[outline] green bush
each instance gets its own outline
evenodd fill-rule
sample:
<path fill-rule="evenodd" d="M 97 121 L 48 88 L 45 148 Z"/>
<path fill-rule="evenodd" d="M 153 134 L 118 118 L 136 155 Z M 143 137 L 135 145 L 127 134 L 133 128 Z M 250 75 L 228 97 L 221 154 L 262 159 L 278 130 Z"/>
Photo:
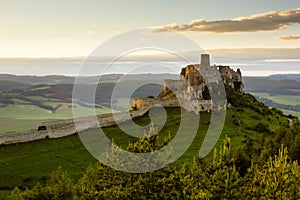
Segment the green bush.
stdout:
<path fill-rule="evenodd" d="M 271 133 L 270 129 L 269 128 L 267 124 L 266 126 L 266 124 L 262 122 L 258 122 L 253 129 L 255 131 L 262 133 Z"/>

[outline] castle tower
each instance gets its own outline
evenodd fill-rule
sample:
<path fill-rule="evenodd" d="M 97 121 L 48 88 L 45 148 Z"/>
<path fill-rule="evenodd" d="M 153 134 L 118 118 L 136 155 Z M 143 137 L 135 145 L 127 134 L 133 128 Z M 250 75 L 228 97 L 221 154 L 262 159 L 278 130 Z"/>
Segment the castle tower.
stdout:
<path fill-rule="evenodd" d="M 201 54 L 201 62 L 200 66 L 203 67 L 210 67 L 210 58 L 209 54 Z"/>

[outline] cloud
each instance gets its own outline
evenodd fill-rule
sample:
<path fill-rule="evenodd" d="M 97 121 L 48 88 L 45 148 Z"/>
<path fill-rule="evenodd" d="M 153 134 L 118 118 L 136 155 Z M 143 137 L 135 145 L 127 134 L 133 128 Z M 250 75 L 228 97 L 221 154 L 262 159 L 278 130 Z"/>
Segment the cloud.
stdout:
<path fill-rule="evenodd" d="M 85 33 L 89 35 L 94 34 L 94 31 L 89 30 Z"/>
<path fill-rule="evenodd" d="M 194 20 L 186 24 L 179 25 L 175 23 L 168 25 L 162 26 L 155 29 L 154 32 L 172 31 L 185 32 L 202 32 L 221 33 L 244 32 L 270 31 L 276 31 L 287 27 L 293 24 L 300 24 L 300 8 L 296 8 L 298 9 L 282 11 L 280 12 L 274 11 L 263 13 L 258 14 L 246 17 L 241 17 L 233 19 L 227 20 L 222 20 L 208 21 L 201 19 Z"/>
<path fill-rule="evenodd" d="M 300 40 L 300 34 L 296 34 L 298 35 L 287 35 L 279 37 L 278 38 L 278 39 L 283 40 Z"/>

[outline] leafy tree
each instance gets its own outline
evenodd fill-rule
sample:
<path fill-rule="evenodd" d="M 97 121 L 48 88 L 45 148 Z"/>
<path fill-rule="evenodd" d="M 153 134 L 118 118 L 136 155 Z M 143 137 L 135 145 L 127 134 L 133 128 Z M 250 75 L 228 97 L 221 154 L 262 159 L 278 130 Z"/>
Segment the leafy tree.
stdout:
<path fill-rule="evenodd" d="M 287 150 L 282 148 L 279 152 L 279 154 L 274 157 L 270 157 L 269 161 L 262 167 L 256 164 L 251 167 L 247 176 L 249 182 L 245 186 L 243 191 L 249 199 L 267 199 L 300 199 L 300 169 L 298 165 L 297 161 L 290 162 L 288 157 Z"/>
<path fill-rule="evenodd" d="M 46 184 L 46 186 L 42 186 L 39 182 L 32 188 L 34 189 L 27 189 L 23 192 L 20 191 L 17 187 L 12 191 L 12 195 L 10 197 L 11 200 L 38 200 L 42 199 L 47 200 L 47 199 L 56 200 L 64 199 L 68 200 L 69 199 L 73 199 L 73 182 L 65 172 L 63 172 L 61 167 L 59 167 L 52 175 L 50 179 Z"/>

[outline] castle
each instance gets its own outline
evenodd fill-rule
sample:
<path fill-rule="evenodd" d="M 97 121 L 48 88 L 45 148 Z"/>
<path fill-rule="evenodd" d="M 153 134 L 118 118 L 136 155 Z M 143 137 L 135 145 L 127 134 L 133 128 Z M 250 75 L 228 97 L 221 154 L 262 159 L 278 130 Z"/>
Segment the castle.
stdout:
<path fill-rule="evenodd" d="M 184 68 L 181 69 L 180 78 L 179 80 L 172 80 L 170 79 L 164 80 L 164 86 L 162 91 L 157 98 L 141 98 L 133 99 L 131 107 L 131 110 L 138 110 L 148 106 L 158 104 L 164 107 L 183 107 L 188 111 L 192 111 L 198 114 L 198 113 L 202 111 L 206 111 L 210 112 L 213 105 L 210 97 L 209 90 L 209 84 L 214 83 L 219 84 L 222 80 L 224 84 L 225 84 L 235 89 L 236 91 L 241 92 L 243 91 L 243 83 L 240 68 L 235 71 L 228 66 L 210 66 L 210 58 L 208 54 L 202 54 L 200 64 L 196 64 L 188 65 Z"/>

